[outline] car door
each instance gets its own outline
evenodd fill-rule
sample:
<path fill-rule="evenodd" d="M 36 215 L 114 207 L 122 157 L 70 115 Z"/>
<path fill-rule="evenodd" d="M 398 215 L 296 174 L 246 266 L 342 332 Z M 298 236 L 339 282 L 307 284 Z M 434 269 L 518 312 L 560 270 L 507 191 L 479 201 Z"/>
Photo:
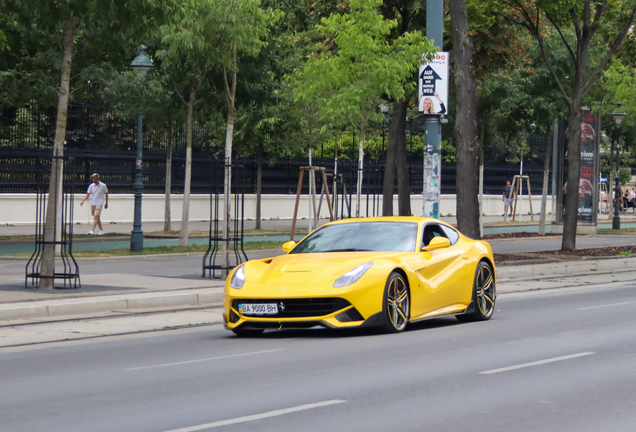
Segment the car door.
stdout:
<path fill-rule="evenodd" d="M 427 246 L 431 239 L 438 236 L 446 237 L 451 241 L 451 245 L 443 248 L 420 252 L 420 261 L 415 269 L 420 279 L 421 286 L 414 292 L 411 317 L 415 318 L 443 308 L 458 304 L 461 297 L 462 285 L 461 285 L 463 269 L 465 265 L 464 250 L 457 241 L 458 237 L 453 238 L 452 232 L 446 232 L 440 224 L 434 223 L 427 223 L 424 228 L 421 243 L 421 247 Z"/>

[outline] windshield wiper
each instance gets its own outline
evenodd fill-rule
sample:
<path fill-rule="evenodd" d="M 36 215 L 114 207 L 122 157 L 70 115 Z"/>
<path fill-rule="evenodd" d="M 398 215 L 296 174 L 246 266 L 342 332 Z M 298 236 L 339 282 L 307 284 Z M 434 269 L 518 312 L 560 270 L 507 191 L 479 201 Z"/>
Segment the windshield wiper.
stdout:
<path fill-rule="evenodd" d="M 348 249 L 335 249 L 324 251 L 325 252 L 354 252 L 371 251 L 367 249 L 366 249 L 346 248 Z"/>

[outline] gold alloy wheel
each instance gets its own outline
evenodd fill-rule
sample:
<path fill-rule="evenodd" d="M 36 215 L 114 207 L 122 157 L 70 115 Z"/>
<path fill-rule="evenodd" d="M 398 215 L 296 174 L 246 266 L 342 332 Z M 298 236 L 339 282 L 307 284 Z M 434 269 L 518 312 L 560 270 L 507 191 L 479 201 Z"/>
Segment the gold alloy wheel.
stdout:
<path fill-rule="evenodd" d="M 391 325 L 395 328 L 396 331 L 400 331 L 404 329 L 407 323 L 410 310 L 410 301 L 408 289 L 404 280 L 400 275 L 395 275 L 390 281 L 387 294 L 387 310 Z"/>
<path fill-rule="evenodd" d="M 476 302 L 480 312 L 484 319 L 487 319 L 493 314 L 496 296 L 496 291 L 494 277 L 491 267 L 487 264 L 482 262 L 478 271 L 476 283 Z"/>

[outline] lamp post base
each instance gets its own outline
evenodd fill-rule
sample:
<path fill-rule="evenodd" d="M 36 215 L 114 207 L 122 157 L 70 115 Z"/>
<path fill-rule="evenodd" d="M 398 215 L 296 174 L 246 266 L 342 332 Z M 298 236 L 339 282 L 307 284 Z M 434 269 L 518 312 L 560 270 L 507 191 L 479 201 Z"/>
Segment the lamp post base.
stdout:
<path fill-rule="evenodd" d="M 620 217 L 618 216 L 614 216 L 612 220 L 612 229 L 616 229 L 616 230 L 620 229 Z"/>
<path fill-rule="evenodd" d="M 130 248 L 131 252 L 143 252 L 143 232 L 139 231 L 139 232 L 132 231 L 131 234 L 131 244 Z"/>

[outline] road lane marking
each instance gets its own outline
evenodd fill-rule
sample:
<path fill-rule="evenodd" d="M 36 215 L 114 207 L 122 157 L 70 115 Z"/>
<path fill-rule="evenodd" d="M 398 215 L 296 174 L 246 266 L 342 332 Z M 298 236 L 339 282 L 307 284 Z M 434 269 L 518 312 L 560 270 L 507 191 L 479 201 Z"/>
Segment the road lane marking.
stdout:
<path fill-rule="evenodd" d="M 261 354 L 269 353 L 274 352 L 281 351 L 284 349 L 275 349 L 269 350 L 256 352 L 246 353 L 230 355 L 208 358 L 187 361 L 171 363 L 162 364 L 131 368 L 125 369 L 126 371 L 130 371 L 146 369 L 171 366 L 188 364 L 200 362 L 217 360 L 229 358 L 245 356 Z"/>
<path fill-rule="evenodd" d="M 575 354 L 548 359 L 527 363 L 506 367 L 502 368 L 479 372 L 481 374 L 493 374 L 518 369 L 540 365 L 555 362 L 567 360 L 576 358 L 596 354 L 593 352 L 584 352 Z"/>
<path fill-rule="evenodd" d="M 636 303 L 636 301 L 627 301 L 629 302 L 616 303 L 614 304 L 600 305 L 588 307 L 580 308 L 577 310 L 586 310 L 591 309 L 608 307 L 619 306 Z"/>
<path fill-rule="evenodd" d="M 320 403 L 307 404 L 295 407 L 277 410 L 259 414 L 241 417 L 215 422 L 184 428 L 170 430 L 164 432 L 193 432 L 218 427 L 234 424 L 241 423 L 288 414 L 300 411 L 348 402 L 345 400 L 329 400 L 331 401 L 318 402 Z"/>

